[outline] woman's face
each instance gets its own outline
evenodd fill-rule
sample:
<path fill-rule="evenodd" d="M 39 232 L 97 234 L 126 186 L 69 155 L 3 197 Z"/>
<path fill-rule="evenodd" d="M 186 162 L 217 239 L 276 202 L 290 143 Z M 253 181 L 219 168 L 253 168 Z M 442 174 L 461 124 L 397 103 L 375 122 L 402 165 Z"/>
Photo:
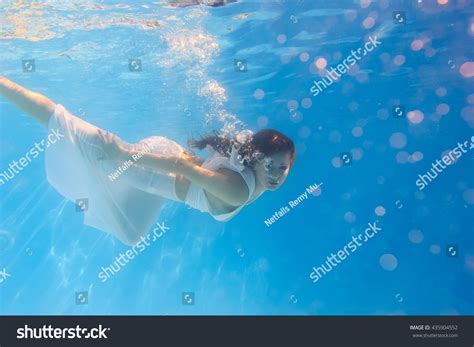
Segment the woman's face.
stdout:
<path fill-rule="evenodd" d="M 291 157 L 291 153 L 288 151 L 284 152 L 281 152 L 266 156 L 262 159 L 258 160 L 255 166 L 256 180 L 257 184 L 264 188 L 262 189 L 269 190 L 277 190 L 285 181 L 288 175 L 290 169 Z"/>

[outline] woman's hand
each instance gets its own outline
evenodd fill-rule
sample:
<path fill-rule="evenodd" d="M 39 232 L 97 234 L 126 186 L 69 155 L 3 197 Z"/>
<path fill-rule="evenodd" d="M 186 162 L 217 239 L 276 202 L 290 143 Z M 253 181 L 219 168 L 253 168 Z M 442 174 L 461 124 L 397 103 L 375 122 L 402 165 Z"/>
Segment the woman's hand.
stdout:
<path fill-rule="evenodd" d="M 106 132 L 102 130 L 98 130 L 98 135 L 103 143 L 102 147 L 104 152 L 104 157 L 99 160 L 121 160 L 125 161 L 129 159 L 130 155 L 127 150 L 120 142 L 118 142 L 116 137 L 112 133 Z"/>

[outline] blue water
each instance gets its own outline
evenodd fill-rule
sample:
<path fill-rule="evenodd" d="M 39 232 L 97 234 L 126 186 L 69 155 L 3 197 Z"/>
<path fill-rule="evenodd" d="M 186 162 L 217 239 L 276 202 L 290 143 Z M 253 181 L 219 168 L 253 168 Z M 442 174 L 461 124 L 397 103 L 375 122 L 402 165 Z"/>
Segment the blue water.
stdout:
<path fill-rule="evenodd" d="M 98 277 L 102 267 L 110 266 L 118 255 L 130 248 L 110 236 L 82 224 L 83 215 L 48 184 L 44 169 L 44 152 L 0 189 L 0 269 L 11 275 L 0 283 L 0 314 L 119 314 L 190 315 L 207 314 L 331 315 L 354 314 L 367 315 L 474 314 L 474 243 L 473 239 L 474 157 L 470 149 L 420 192 L 415 182 L 445 153 L 474 135 L 474 77 L 468 77 L 473 68 L 474 7 L 467 2 L 450 0 L 445 6 L 434 1 L 296 1 L 244 0 L 221 8 L 174 8 L 149 2 L 82 1 L 54 2 L 1 4 L 0 73 L 31 90 L 39 91 L 80 117 L 133 143 L 151 135 L 164 135 L 184 145 L 189 137 L 197 137 L 216 129 L 230 131 L 241 125 L 255 131 L 269 126 L 284 132 L 296 142 L 297 158 L 286 183 L 277 192 L 268 192 L 225 224 L 181 204 L 170 202 L 156 219 L 171 229 L 104 283 Z M 45 129 L 1 98 L 0 172 L 47 135 Z M 321 68 L 335 67 L 367 40 L 369 35 L 378 37 L 381 44 L 357 62 L 357 67 L 314 97 L 309 91 Z M 383 230 L 313 284 L 309 274 L 374 221 Z M 323 183 L 321 189 L 268 227 L 264 221 L 303 193 L 309 185 Z M 34 59 L 35 72 L 23 72 L 22 60 Z M 141 71 L 129 71 L 129 59 L 141 61 Z M 352 153 L 352 165 L 341 165 L 341 154 Z M 396 119 L 392 110 L 401 104 L 406 114 Z M 183 302 L 183 293 L 195 293 L 191 306 Z M 87 301 L 76 301 L 77 292 L 87 292 Z M 457 246 L 456 257 L 448 256 L 447 247 Z M 404 17 L 401 24 L 394 19 L 395 12 Z"/>

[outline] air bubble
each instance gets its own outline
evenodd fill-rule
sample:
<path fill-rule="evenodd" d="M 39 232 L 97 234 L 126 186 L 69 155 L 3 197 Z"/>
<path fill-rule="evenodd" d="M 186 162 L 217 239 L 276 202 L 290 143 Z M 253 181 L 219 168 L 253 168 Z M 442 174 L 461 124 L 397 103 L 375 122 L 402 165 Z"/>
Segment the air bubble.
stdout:
<path fill-rule="evenodd" d="M 344 214 L 344 219 L 347 223 L 351 223 L 355 222 L 356 218 L 356 215 L 352 212 L 349 211 Z"/>
<path fill-rule="evenodd" d="M 375 214 L 378 216 L 384 216 L 386 212 L 385 208 L 382 206 L 377 206 L 375 209 Z"/>
<path fill-rule="evenodd" d="M 392 254 L 385 254 L 381 256 L 379 261 L 382 268 L 387 271 L 394 271 L 398 266 L 398 261 L 396 257 Z"/>
<path fill-rule="evenodd" d="M 243 130 L 236 135 L 236 140 L 240 143 L 242 144 L 248 142 L 252 138 L 253 134 L 253 132 L 249 130 Z"/>
<path fill-rule="evenodd" d="M 411 242 L 417 244 L 421 243 L 423 241 L 424 237 L 423 233 L 420 230 L 414 229 L 408 233 L 408 237 Z"/>

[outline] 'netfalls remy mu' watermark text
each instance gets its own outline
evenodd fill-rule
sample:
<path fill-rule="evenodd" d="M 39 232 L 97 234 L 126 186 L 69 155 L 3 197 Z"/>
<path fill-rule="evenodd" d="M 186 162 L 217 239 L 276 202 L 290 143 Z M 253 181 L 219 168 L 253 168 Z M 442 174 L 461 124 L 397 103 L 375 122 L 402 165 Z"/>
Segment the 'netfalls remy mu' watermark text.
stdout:
<path fill-rule="evenodd" d="M 323 183 L 318 184 L 312 184 L 306 188 L 306 190 L 294 200 L 290 200 L 287 205 L 283 206 L 277 211 L 269 218 L 264 221 L 267 227 L 269 227 L 278 220 L 286 214 L 292 209 L 296 207 L 309 198 L 309 194 L 315 194 L 319 190 Z"/>

